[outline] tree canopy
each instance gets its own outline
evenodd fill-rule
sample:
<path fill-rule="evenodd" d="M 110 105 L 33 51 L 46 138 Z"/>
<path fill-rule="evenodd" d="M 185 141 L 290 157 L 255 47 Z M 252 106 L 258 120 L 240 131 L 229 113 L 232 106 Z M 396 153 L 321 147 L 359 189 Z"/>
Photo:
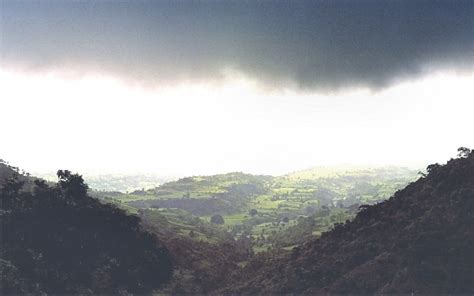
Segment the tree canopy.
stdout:
<path fill-rule="evenodd" d="M 213 215 L 211 218 L 210 222 L 214 224 L 223 224 L 225 223 L 224 219 L 221 215 L 217 214 L 218 215 Z"/>
<path fill-rule="evenodd" d="M 2 293 L 9 294 L 42 293 L 65 294 L 87 294 L 148 293 L 159 287 L 170 278 L 172 270 L 171 258 L 168 252 L 153 235 L 141 230 L 138 217 L 129 215 L 112 205 L 101 203 L 87 194 L 87 187 L 81 175 L 61 170 L 57 173 L 59 180 L 55 186 L 49 186 L 44 180 L 36 180 L 34 189 L 30 191 L 23 189 L 23 182 L 17 172 L 3 182 L 0 192 L 1 208 L 0 215 L 2 227 L 2 247 L 0 253 L 0 264 L 2 271 Z"/>

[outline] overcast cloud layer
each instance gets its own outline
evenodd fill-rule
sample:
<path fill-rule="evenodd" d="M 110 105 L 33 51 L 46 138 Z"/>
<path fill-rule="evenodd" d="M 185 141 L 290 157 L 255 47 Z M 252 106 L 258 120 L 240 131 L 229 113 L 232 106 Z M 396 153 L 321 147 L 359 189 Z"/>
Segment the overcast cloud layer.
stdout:
<path fill-rule="evenodd" d="M 324 91 L 359 86 L 377 89 L 405 79 L 419 76 L 435 70 L 454 69 L 458 71 L 472 71 L 474 67 L 474 1 L 243 1 L 186 2 L 144 1 L 125 2 L 99 1 L 49 2 L 45 1 L 1 1 L 1 66 L 31 70 L 67 69 L 75 73 L 103 72 L 148 83 L 157 83 L 179 81 L 184 79 L 197 80 L 219 79 L 226 69 L 237 70 L 272 87 L 293 86 Z"/>

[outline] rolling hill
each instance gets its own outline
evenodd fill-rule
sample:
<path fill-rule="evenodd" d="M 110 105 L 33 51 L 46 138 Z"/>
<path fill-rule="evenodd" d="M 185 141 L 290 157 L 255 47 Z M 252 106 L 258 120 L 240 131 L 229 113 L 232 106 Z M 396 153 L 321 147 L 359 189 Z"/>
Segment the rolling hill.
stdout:
<path fill-rule="evenodd" d="M 333 227 L 334 223 L 339 223 L 353 218 L 358 205 L 375 203 L 388 198 L 397 190 L 402 188 L 417 177 L 418 172 L 400 167 L 344 167 L 320 167 L 281 176 L 252 175 L 238 172 L 207 176 L 193 176 L 166 183 L 158 187 L 135 191 L 127 194 L 116 192 L 96 192 L 92 193 L 105 200 L 110 201 L 133 213 L 155 211 L 154 216 L 161 215 L 164 219 L 153 221 L 162 221 L 166 220 L 172 224 L 160 224 L 161 230 L 170 226 L 176 231 L 188 237 L 190 231 L 194 232 L 193 240 L 216 240 L 203 233 L 203 228 L 217 234 L 216 229 L 229 232 L 236 240 L 249 238 L 255 253 L 274 248 L 287 248 L 301 243 L 309 238 L 317 236 Z M 214 215 L 221 215 L 224 221 L 224 225 L 206 225 Z"/>
<path fill-rule="evenodd" d="M 428 174 L 399 191 L 386 201 L 377 204 L 364 206 L 354 219 L 337 225 L 334 229 L 323 234 L 321 238 L 310 240 L 288 253 L 263 254 L 250 261 L 245 268 L 231 276 L 226 288 L 218 293 L 259 294 L 295 293 L 300 294 L 402 294 L 412 293 L 435 294 L 443 293 L 474 294 L 474 153 L 463 150 L 459 158 L 450 160 L 446 165 L 430 165 L 427 170 Z"/>

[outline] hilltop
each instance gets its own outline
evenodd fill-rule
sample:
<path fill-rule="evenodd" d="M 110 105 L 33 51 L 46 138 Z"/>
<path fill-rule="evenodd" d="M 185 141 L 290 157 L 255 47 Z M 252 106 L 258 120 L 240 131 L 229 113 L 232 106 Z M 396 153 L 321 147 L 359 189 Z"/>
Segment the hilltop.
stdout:
<path fill-rule="evenodd" d="M 354 220 L 339 224 L 332 230 L 323 234 L 321 238 L 309 240 L 289 253 L 264 254 L 255 258 L 242 270 L 231 276 L 226 289 L 219 291 L 247 294 L 303 293 L 308 294 L 342 294 L 353 293 L 357 294 L 442 293 L 459 293 L 472 294 L 474 290 L 474 254 L 471 249 L 474 243 L 474 152 L 463 149 L 459 158 L 448 161 L 446 165 L 428 165 L 427 174 L 396 193 L 388 200 L 372 205 L 363 206 Z"/>

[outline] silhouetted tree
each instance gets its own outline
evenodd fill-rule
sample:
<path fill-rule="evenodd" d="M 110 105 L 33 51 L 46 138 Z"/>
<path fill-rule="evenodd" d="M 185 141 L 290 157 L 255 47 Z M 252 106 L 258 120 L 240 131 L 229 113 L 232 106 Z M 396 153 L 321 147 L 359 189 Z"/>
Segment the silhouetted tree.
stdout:
<path fill-rule="evenodd" d="M 0 294 L 91 294 L 148 293 L 157 288 L 170 278 L 172 270 L 171 258 L 166 248 L 160 245 L 154 236 L 140 229 L 139 217 L 128 215 L 124 211 L 109 204 L 104 204 L 87 195 L 87 186 L 81 176 L 67 171 L 58 171 L 58 186 L 50 187 L 44 180 L 34 180 L 35 187 L 30 191 L 22 188 L 25 183 L 18 174 L 11 173 L 12 177 L 6 180 L 0 180 L 3 185 L 0 191 L 2 237 L 0 255 L 1 280 L 2 284 Z"/>
<path fill-rule="evenodd" d="M 20 191 L 26 182 L 20 180 L 18 172 L 13 172 L 11 177 L 6 180 L 5 181 L 1 190 L 1 208 L 5 210 L 10 210 L 16 206 L 19 206 L 19 201 Z"/>
<path fill-rule="evenodd" d="M 59 180 L 57 185 L 64 191 L 64 196 L 68 202 L 77 204 L 83 202 L 83 199 L 88 198 L 87 193 L 88 187 L 85 183 L 81 175 L 77 174 L 73 174 L 67 170 L 58 170 L 57 175 Z"/>
<path fill-rule="evenodd" d="M 457 157 L 458 156 L 460 158 L 468 158 L 471 153 L 472 153 L 471 149 L 470 149 L 466 147 L 461 147 L 457 149 L 458 153 Z"/>
<path fill-rule="evenodd" d="M 213 215 L 211 218 L 210 222 L 214 224 L 223 224 L 225 223 L 224 219 L 221 215 L 217 214 L 218 215 Z"/>

